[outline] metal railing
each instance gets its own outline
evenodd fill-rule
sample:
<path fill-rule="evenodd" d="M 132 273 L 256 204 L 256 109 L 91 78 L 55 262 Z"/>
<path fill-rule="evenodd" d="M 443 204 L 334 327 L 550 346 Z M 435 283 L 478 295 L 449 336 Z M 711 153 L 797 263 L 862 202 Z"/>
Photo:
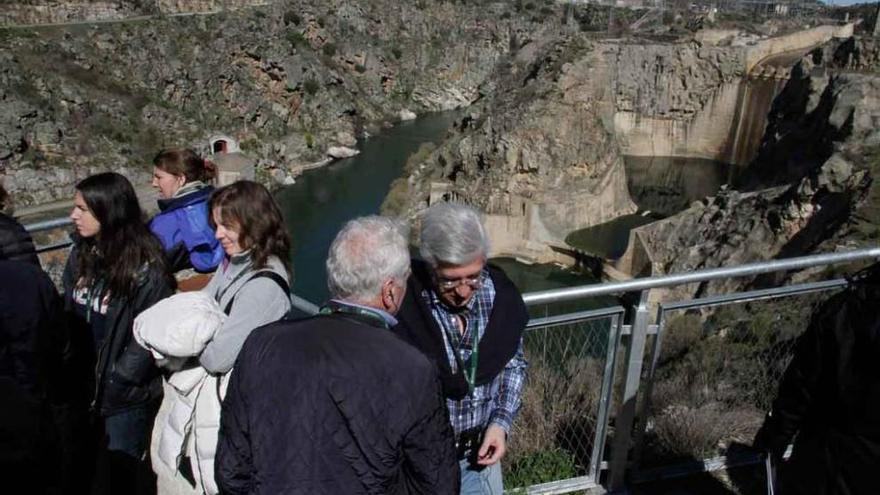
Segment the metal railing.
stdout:
<path fill-rule="evenodd" d="M 737 292 L 715 296 L 666 302 L 652 307 L 649 296 L 652 290 L 715 281 L 867 260 L 880 259 L 880 246 L 868 249 L 808 256 L 632 280 L 527 293 L 522 297 L 530 307 L 565 302 L 580 301 L 600 296 L 637 294 L 636 302 L 620 314 L 619 329 L 608 325 L 608 340 L 619 339 L 619 352 L 608 353 L 600 388 L 603 399 L 615 398 L 614 403 L 596 402 L 593 415 L 599 423 L 593 431 L 592 444 L 594 448 L 586 470 L 581 476 L 552 481 L 527 488 L 526 493 L 565 493 L 598 487 L 602 481 L 607 489 L 614 491 L 624 488 L 628 475 L 635 480 L 647 478 L 637 473 L 645 435 L 650 423 L 652 390 L 658 369 L 661 344 L 672 313 L 799 296 L 837 289 L 847 285 L 845 279 Z M 776 374 L 768 377 L 762 385 L 773 394 L 796 335 L 790 335 L 784 342 L 787 346 L 776 350 Z M 732 465 L 719 460 L 724 456 L 691 459 L 690 464 L 714 469 Z M 530 329 L 546 325 L 555 318 L 567 318 L 563 315 L 531 321 Z M 609 440 L 610 423 L 613 419 L 614 428 L 609 460 L 602 455 Z M 663 469 L 654 468 L 650 476 L 661 477 Z M 644 369 L 646 351 L 650 352 L 648 370 Z M 737 465 L 749 462 L 740 456 Z M 781 340 L 773 340 L 772 344 L 779 347 Z M 679 465 L 668 470 L 681 470 Z M 654 340 L 648 347 L 648 337 Z"/>
<path fill-rule="evenodd" d="M 25 225 L 25 230 L 32 234 L 65 228 L 73 225 L 72 220 L 68 217 L 61 217 L 42 221 L 30 223 Z M 43 245 L 39 245 L 35 246 L 38 254 L 66 248 L 72 246 L 72 242 L 69 237 L 62 240 Z"/>
<path fill-rule="evenodd" d="M 709 344 L 721 347 L 720 360 L 728 358 L 728 350 L 737 344 L 722 332 L 705 332 L 701 326 L 708 320 L 703 315 L 686 318 L 689 312 L 802 297 L 843 288 L 848 283 L 842 279 L 740 291 L 725 294 L 650 304 L 652 290 L 869 260 L 880 259 L 880 247 L 778 260 L 654 277 L 526 293 L 523 298 L 532 311 L 560 303 L 583 302 L 602 296 L 636 295 L 632 304 L 589 310 L 565 310 L 560 314 L 531 318 L 524 336 L 524 348 L 531 367 L 520 416 L 514 426 L 511 448 L 505 462 L 506 484 L 520 479 L 518 492 L 533 494 L 555 494 L 594 489 L 623 490 L 628 479 L 633 482 L 680 475 L 697 470 L 723 469 L 755 462 L 757 457 L 744 454 L 694 456 L 682 465 L 639 470 L 648 436 L 656 431 L 665 411 L 652 406 L 659 375 L 663 370 L 663 341 L 682 333 L 680 313 L 698 329 L 693 345 Z M 764 393 L 757 402 L 760 407 L 767 406 L 768 391 L 772 396 L 798 332 L 784 334 L 775 327 L 748 337 L 758 337 L 743 367 L 755 371 L 761 382 L 754 382 Z M 35 232 L 67 226 L 70 221 L 58 220 L 29 225 L 28 231 Z M 314 314 L 318 307 L 294 295 L 291 302 L 303 313 Z M 760 308 L 743 314 L 746 322 L 763 314 L 777 316 L 778 308 Z M 549 479 L 541 479 L 523 472 L 540 463 Z M 689 410 L 687 405 L 666 406 L 671 411 Z M 809 304 L 790 305 L 809 313 Z M 709 409 L 710 414 L 727 414 L 721 409 Z M 59 249 L 54 246 L 41 246 L 42 250 Z M 703 383 L 704 388 L 711 389 L 713 384 Z M 688 429 L 686 414 L 682 420 Z"/>
<path fill-rule="evenodd" d="M 26 231 L 30 233 L 38 233 L 70 227 L 73 223 L 69 217 L 60 217 L 24 225 Z M 313 303 L 292 293 L 290 295 L 291 305 L 296 311 L 306 315 L 311 315 L 315 314 L 319 311 L 319 307 Z M 69 238 L 43 245 L 35 245 L 37 254 L 68 248 L 72 245 L 72 240 Z"/>
<path fill-rule="evenodd" d="M 30 223 L 25 225 L 25 230 L 30 233 L 34 233 L 63 228 L 73 225 L 72 220 L 68 217 L 60 217 L 42 221 Z"/>

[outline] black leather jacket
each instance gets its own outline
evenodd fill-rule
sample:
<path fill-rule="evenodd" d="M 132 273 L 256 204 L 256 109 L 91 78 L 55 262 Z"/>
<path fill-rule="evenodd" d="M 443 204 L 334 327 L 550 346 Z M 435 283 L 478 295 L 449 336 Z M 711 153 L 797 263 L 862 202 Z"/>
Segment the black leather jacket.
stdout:
<path fill-rule="evenodd" d="M 160 269 L 150 267 L 141 279 L 134 297 L 126 299 L 111 299 L 105 316 L 106 336 L 96 358 L 95 369 L 95 392 L 91 398 L 94 410 L 102 416 L 108 416 L 132 407 L 160 399 L 162 395 L 160 373 L 150 352 L 137 344 L 133 337 L 133 322 L 136 316 L 160 300 L 174 294 L 169 279 Z M 76 319 L 72 294 L 77 278 L 75 272 L 77 252 L 73 249 L 64 272 L 63 281 L 65 292 L 65 309 L 69 318 Z"/>

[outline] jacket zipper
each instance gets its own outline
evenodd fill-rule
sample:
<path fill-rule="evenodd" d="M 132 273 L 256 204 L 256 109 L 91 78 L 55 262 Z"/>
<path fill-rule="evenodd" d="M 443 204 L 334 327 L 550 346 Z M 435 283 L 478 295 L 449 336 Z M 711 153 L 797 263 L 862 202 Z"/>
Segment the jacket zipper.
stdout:
<path fill-rule="evenodd" d="M 109 345 L 111 338 L 106 338 L 104 342 L 99 350 L 95 367 L 95 377 L 96 379 L 94 396 L 90 406 L 91 412 L 96 412 L 96 404 L 98 400 L 98 394 L 101 387 L 101 382 L 105 371 L 101 369 L 102 358 L 106 349 Z M 103 367 L 106 368 L 106 363 Z"/>

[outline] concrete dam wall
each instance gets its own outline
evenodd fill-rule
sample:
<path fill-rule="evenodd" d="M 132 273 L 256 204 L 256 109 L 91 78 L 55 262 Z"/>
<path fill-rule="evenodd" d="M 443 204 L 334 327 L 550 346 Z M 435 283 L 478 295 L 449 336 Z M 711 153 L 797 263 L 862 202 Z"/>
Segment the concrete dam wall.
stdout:
<path fill-rule="evenodd" d="M 620 105 L 614 116 L 614 125 L 624 154 L 638 156 L 673 156 L 708 159 L 745 166 L 754 158 L 760 145 L 770 106 L 788 77 L 788 68 L 811 49 L 834 38 L 851 36 L 853 27 L 851 23 L 843 26 L 821 26 L 791 34 L 759 41 L 750 46 L 742 47 L 738 55 L 740 66 L 736 71 L 737 77 L 718 77 L 716 87 L 704 87 L 698 92 L 693 90 L 690 100 L 703 103 L 696 111 L 658 108 L 646 114 L 642 109 Z M 683 73 L 693 73 L 689 67 L 676 67 Z M 722 74 L 724 67 L 717 63 Z"/>

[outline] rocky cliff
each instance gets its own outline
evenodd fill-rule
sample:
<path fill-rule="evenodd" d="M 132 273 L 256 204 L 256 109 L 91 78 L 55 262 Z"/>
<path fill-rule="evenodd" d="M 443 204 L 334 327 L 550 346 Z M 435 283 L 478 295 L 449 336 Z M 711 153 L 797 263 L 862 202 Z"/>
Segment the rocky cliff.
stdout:
<path fill-rule="evenodd" d="M 157 14 L 175 14 L 238 9 L 243 7 L 264 6 L 273 2 L 269 0 L 119 0 L 115 1 L 71 0 L 66 2 L 31 0 L 0 0 L 0 26 L 32 25 L 80 22 L 113 21 Z"/>
<path fill-rule="evenodd" d="M 214 132 L 238 138 L 244 150 L 259 159 L 259 169 L 280 179 L 305 164 L 323 159 L 330 146 L 353 146 L 358 138 L 408 114 L 466 105 L 478 97 L 478 88 L 510 48 L 512 37 L 527 38 L 559 24 L 548 16 L 521 15 L 507 3 L 461 4 L 378 0 L 279 2 L 266 6 L 208 15 L 147 18 L 131 22 L 0 30 L 0 168 L 4 169 L 7 185 L 21 206 L 70 196 L 74 181 L 94 171 L 108 168 L 125 171 L 136 181 L 146 181 L 151 157 L 163 146 L 199 146 Z"/>
<path fill-rule="evenodd" d="M 636 210 L 627 189 L 621 154 L 629 138 L 620 134 L 620 115 L 631 115 L 634 122 L 652 120 L 689 122 L 709 107 L 719 88 L 743 76 L 743 50 L 703 46 L 691 41 L 652 43 L 629 40 L 596 40 L 581 33 L 559 32 L 519 44 L 512 58 L 481 90 L 487 95 L 474 106 L 448 141 L 410 171 L 407 181 L 399 181 L 391 195 L 395 208 L 412 214 L 430 201 L 445 196 L 469 202 L 492 214 L 523 218 L 523 239 L 546 243 L 561 242 L 569 232 L 601 223 Z M 397 200 L 402 197 L 410 198 L 408 203 Z M 730 132 L 724 127 L 723 138 Z"/>
<path fill-rule="evenodd" d="M 409 198 L 409 202 L 398 210 L 410 214 L 425 206 L 432 196 L 444 195 L 473 204 L 490 214 L 525 219 L 523 241 L 560 242 L 570 230 L 602 222 L 636 210 L 627 192 L 623 165 L 611 123 L 611 63 L 614 59 L 614 49 L 575 34 L 535 38 L 520 47 L 514 56 L 482 90 L 487 96 L 470 109 L 450 139 L 412 169 L 406 182 L 398 182 L 393 195 Z"/>
<path fill-rule="evenodd" d="M 880 74 L 832 71 L 836 62 L 822 54 L 839 52 L 840 46 L 853 43 L 849 42 L 818 50 L 800 62 L 792 73 L 792 77 L 774 103 L 761 151 L 750 165 L 739 190 L 726 190 L 714 197 L 696 203 L 679 215 L 637 229 L 634 237 L 652 257 L 654 273 L 669 273 L 805 254 L 875 244 L 880 235 L 880 187 L 874 179 L 880 171 L 880 132 L 875 125 L 880 119 Z M 722 291 L 749 281 L 733 280 L 716 287 L 699 286 L 682 289 L 690 294 Z"/>

